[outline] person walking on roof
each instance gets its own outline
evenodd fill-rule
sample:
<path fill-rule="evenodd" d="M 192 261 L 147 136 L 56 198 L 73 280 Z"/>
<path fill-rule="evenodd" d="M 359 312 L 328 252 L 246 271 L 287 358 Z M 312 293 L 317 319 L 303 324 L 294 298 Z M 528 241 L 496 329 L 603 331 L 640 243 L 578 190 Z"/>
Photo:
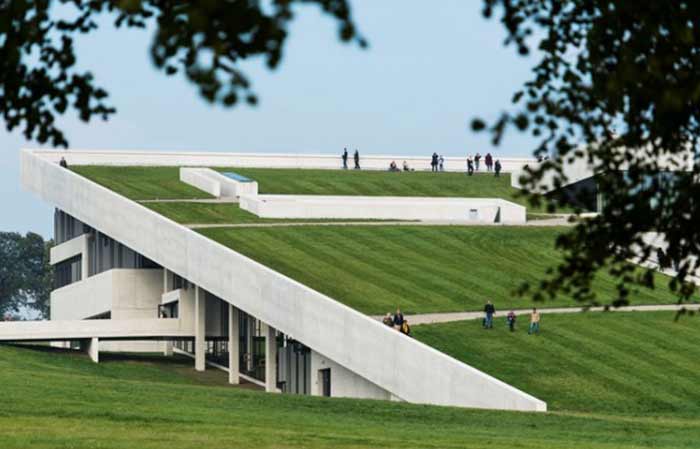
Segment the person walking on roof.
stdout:
<path fill-rule="evenodd" d="M 528 332 L 528 334 L 539 334 L 540 324 L 540 314 L 535 307 L 533 310 L 530 316 L 530 324 Z"/>
<path fill-rule="evenodd" d="M 443 172 L 444 170 L 444 159 L 443 155 L 440 155 L 438 159 L 439 169 L 440 172 Z"/>
<path fill-rule="evenodd" d="M 435 151 L 432 155 L 431 160 L 431 171 L 433 172 L 437 172 L 438 170 L 438 155 Z"/>
<path fill-rule="evenodd" d="M 500 161 L 500 160 L 497 159 L 495 162 L 495 168 L 494 166 L 495 175 L 496 177 L 500 177 L 500 173 L 502 168 Z"/>
<path fill-rule="evenodd" d="M 480 153 L 477 152 L 474 159 L 475 163 L 475 170 L 479 172 L 480 164 L 481 157 Z"/>
<path fill-rule="evenodd" d="M 344 150 L 341 157 L 342 159 L 343 165 L 343 169 L 348 169 L 347 161 L 348 159 L 348 155 L 347 148 L 344 148 Z"/>
<path fill-rule="evenodd" d="M 354 162 L 355 166 L 354 169 L 359 170 L 360 168 L 360 155 L 358 150 L 356 149 L 354 153 Z"/>
<path fill-rule="evenodd" d="M 472 176 L 474 172 L 474 166 L 473 161 L 471 156 L 470 154 L 467 158 L 467 174 L 468 176 Z"/>
<path fill-rule="evenodd" d="M 490 152 L 486 154 L 485 159 L 485 163 L 487 171 L 487 172 L 491 172 L 493 169 L 493 158 Z"/>
<path fill-rule="evenodd" d="M 492 301 L 488 300 L 487 303 L 484 308 L 485 315 L 484 324 L 484 328 L 489 329 L 493 328 L 493 317 L 496 311 L 494 305 L 490 302 Z"/>

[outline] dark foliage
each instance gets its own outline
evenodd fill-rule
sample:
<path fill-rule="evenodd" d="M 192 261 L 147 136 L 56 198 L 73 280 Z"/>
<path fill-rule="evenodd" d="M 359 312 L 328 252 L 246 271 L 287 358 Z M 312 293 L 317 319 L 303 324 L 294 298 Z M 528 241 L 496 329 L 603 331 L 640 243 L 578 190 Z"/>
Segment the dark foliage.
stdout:
<path fill-rule="evenodd" d="M 274 69 L 281 60 L 288 27 L 294 16 L 293 7 L 300 4 L 314 4 L 338 21 L 340 39 L 365 46 L 365 42 L 357 33 L 350 16 L 350 9 L 346 0 L 273 0 L 269 2 L 249 0 L 0 0 L 0 109 L 8 131 L 19 127 L 27 139 L 59 146 L 68 146 L 68 141 L 56 123 L 56 118 L 72 108 L 82 120 L 88 122 L 94 116 L 105 119 L 116 111 L 107 101 L 107 90 L 97 86 L 91 73 L 78 71 L 73 43 L 76 37 L 97 30 L 97 17 L 105 15 L 113 17 L 115 27 L 145 27 L 150 24 L 155 30 L 150 51 L 154 65 L 168 75 L 181 73 L 198 88 L 202 96 L 209 102 L 231 106 L 243 100 L 250 104 L 258 102 L 248 79 L 239 67 L 240 61 L 261 56 L 269 68 Z"/>
<path fill-rule="evenodd" d="M 581 221 L 556 243 L 565 252 L 566 260 L 532 292 L 540 299 L 562 291 L 573 292 L 580 301 L 595 301 L 589 286 L 597 270 L 606 269 L 619 277 L 619 302 L 623 304 L 633 286 L 654 287 L 650 269 L 641 270 L 630 261 L 657 262 L 664 268 L 678 271 L 669 284 L 682 300 L 689 298 L 695 289 L 690 277 L 697 270 L 700 245 L 700 185 L 698 181 L 699 160 L 696 140 L 700 132 L 700 3 L 687 1 L 649 2 L 634 0 L 583 0 L 563 2 L 555 0 L 484 0 L 484 16 L 498 14 L 508 33 L 506 44 L 515 46 L 520 54 L 534 54 L 538 59 L 532 77 L 512 99 L 516 109 L 487 126 L 482 120 L 473 120 L 474 130 L 488 129 L 497 145 L 507 128 L 514 128 L 541 139 L 535 155 L 551 155 L 549 160 L 528 169 L 523 181 L 533 202 L 554 201 L 537 195 L 543 185 L 560 186 L 566 184 L 568 167 L 583 163 L 598 173 L 598 189 L 605 199 L 601 213 L 594 218 Z M 653 232 L 665 236 L 665 244 L 652 244 L 643 238 Z"/>
<path fill-rule="evenodd" d="M 0 318 L 9 313 L 17 312 L 22 308 L 29 308 L 40 312 L 44 317 L 48 317 L 50 293 L 53 287 L 53 271 L 49 261 L 49 251 L 53 241 L 46 241 L 38 234 L 28 233 L 24 236 L 18 233 L 8 232 L 0 232 Z"/>

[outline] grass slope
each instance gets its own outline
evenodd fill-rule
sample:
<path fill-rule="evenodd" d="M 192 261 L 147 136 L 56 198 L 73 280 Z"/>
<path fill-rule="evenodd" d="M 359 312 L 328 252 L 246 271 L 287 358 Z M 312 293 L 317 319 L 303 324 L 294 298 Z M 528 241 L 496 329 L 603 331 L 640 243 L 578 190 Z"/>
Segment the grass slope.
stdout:
<path fill-rule="evenodd" d="M 673 312 L 616 312 L 566 315 L 543 315 L 541 335 L 527 336 L 527 317 L 520 317 L 517 332 L 511 333 L 506 329 L 505 319 L 499 319 L 493 330 L 484 331 L 477 320 L 433 325 L 414 326 L 414 337 L 444 352 L 546 401 L 550 411 L 601 412 L 614 414 L 700 416 L 700 391 L 698 387 L 700 348 L 695 342 L 700 334 L 700 320 L 689 316 L 675 322 Z"/>
<path fill-rule="evenodd" d="M 72 166 L 71 170 L 89 179 L 133 200 L 160 199 L 185 199 L 212 198 L 212 196 L 187 184 L 180 182 L 179 177 L 179 167 L 136 167 L 132 166 L 126 167 L 104 166 Z"/>
<path fill-rule="evenodd" d="M 154 211 L 177 222 L 185 224 L 249 224 L 272 223 L 309 223 L 370 221 L 375 222 L 386 221 L 384 220 L 362 220 L 352 219 L 348 220 L 328 219 L 280 219 L 262 218 L 240 208 L 238 204 L 224 203 L 199 203 L 177 202 L 148 202 L 142 204 Z"/>
<path fill-rule="evenodd" d="M 497 307 L 529 307 L 532 303 L 514 296 L 513 292 L 522 281 L 537 282 L 548 267 L 553 266 L 561 259 L 552 246 L 558 229 L 547 227 L 449 227 L 407 226 L 325 226 L 321 227 L 260 228 L 252 229 L 213 229 L 199 230 L 203 234 L 360 311 L 369 314 L 383 314 L 400 306 L 405 313 L 447 312 L 471 310 L 480 310 L 487 299 L 493 300 Z M 661 286 L 654 291 L 641 290 L 632 295 L 633 303 L 670 303 L 676 300 L 659 278 Z M 610 301 L 615 295 L 615 280 L 602 273 L 594 285 L 600 301 Z M 546 305 L 573 305 L 570 299 L 563 298 Z"/>
<path fill-rule="evenodd" d="M 279 194 L 358 195 L 382 196 L 486 197 L 501 198 L 524 204 L 524 200 L 516 196 L 518 190 L 511 187 L 509 173 L 497 178 L 491 175 L 479 174 L 469 177 L 460 173 L 434 173 L 426 172 L 392 173 L 380 171 L 277 169 L 238 168 L 216 168 L 221 171 L 233 171 L 258 181 L 260 193 Z M 72 170 L 106 187 L 134 200 L 155 199 L 176 199 L 209 198 L 208 194 L 179 181 L 179 167 L 133 167 L 95 166 L 72 166 Z"/>
<path fill-rule="evenodd" d="M 93 449 L 189 449 L 195 447 L 277 449 L 360 448 L 446 448 L 487 447 L 495 449 L 526 448 L 566 449 L 571 448 L 609 449 L 664 448 L 694 448 L 700 436 L 700 422 L 696 419 L 665 417 L 652 419 L 622 416 L 598 416 L 575 414 L 540 414 L 466 410 L 377 401 L 347 400 L 269 394 L 234 388 L 197 385 L 196 381 L 150 363 L 110 361 L 94 366 L 87 358 L 0 346 L 0 383 L 3 395 L 3 406 L 0 410 L 0 447 L 16 449 Z"/>

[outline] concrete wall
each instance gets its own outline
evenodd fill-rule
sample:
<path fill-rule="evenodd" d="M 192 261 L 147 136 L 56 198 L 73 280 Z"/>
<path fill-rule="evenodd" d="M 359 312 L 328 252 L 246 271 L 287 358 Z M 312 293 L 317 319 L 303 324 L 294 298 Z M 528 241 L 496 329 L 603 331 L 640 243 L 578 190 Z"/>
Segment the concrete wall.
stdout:
<path fill-rule="evenodd" d="M 61 157 L 65 157 L 69 165 L 175 166 L 236 167 L 337 169 L 342 167 L 341 148 L 336 155 L 300 154 L 185 152 L 133 151 L 109 150 L 35 150 L 48 160 L 57 163 Z M 387 170 L 393 160 L 401 166 L 404 160 L 415 170 L 430 170 L 430 156 L 433 150 L 427 150 L 425 156 L 393 155 L 361 155 L 361 169 Z M 519 169 L 525 164 L 536 162 L 533 158 L 500 157 L 503 173 Z M 463 157 L 445 157 L 445 171 L 466 172 L 466 152 Z M 352 154 L 348 163 L 352 167 Z M 486 170 L 482 159 L 482 171 Z M 494 155 L 494 160 L 498 155 Z"/>
<path fill-rule="evenodd" d="M 154 261 L 306 345 L 376 385 L 409 402 L 482 408 L 539 411 L 546 410 L 546 404 L 538 399 L 413 339 L 400 334 L 367 316 L 158 214 L 43 158 L 39 155 L 26 150 L 21 152 L 21 177 L 24 186 L 82 221 L 99 229 Z"/>
<path fill-rule="evenodd" d="M 343 397 L 387 400 L 391 399 L 391 394 L 387 391 L 356 374 L 315 351 L 311 351 L 311 394 L 317 396 L 322 395 L 322 386 L 320 381 L 319 370 L 326 369 L 330 369 L 331 375 L 331 397 Z"/>
<path fill-rule="evenodd" d="M 93 338 L 106 339 L 140 339 L 162 337 L 162 336 L 176 338 L 193 337 L 193 329 L 184 327 L 178 319 L 134 319 L 125 321 L 111 320 L 79 320 L 57 321 L 26 321 L 4 322 L 0 324 L 0 341 L 37 341 L 60 340 L 76 340 Z"/>
<path fill-rule="evenodd" d="M 318 219 L 324 218 L 337 219 L 386 219 L 409 220 L 443 220 L 472 221 L 480 223 L 509 223 L 514 224 L 526 222 L 526 208 L 505 200 L 493 198 L 441 198 L 407 197 L 336 196 L 304 195 L 260 195 L 256 196 L 242 196 L 239 204 L 241 208 L 261 217 L 275 218 Z"/>
<path fill-rule="evenodd" d="M 195 187 L 215 197 L 221 197 L 221 187 L 220 183 L 212 179 L 205 174 L 207 169 L 200 168 L 182 167 L 179 172 L 180 174 L 180 181 Z"/>
<path fill-rule="evenodd" d="M 50 310 L 51 320 L 80 320 L 109 312 L 111 312 L 114 292 L 113 269 L 52 291 L 50 297 Z"/>
<path fill-rule="evenodd" d="M 55 246 L 52 247 L 50 251 L 50 264 L 54 265 L 75 256 L 80 255 L 85 259 L 87 255 L 84 251 L 87 247 L 87 241 L 89 237 L 89 234 L 83 234 L 79 236 Z"/>

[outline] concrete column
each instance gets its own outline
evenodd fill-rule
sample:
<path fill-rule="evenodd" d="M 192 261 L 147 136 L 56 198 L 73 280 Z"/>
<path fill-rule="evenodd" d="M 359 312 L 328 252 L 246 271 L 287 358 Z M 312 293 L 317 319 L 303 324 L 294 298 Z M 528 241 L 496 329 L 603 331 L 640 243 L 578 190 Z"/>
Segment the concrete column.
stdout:
<path fill-rule="evenodd" d="M 84 280 L 88 278 L 89 270 L 89 253 L 90 235 L 86 234 L 83 241 L 81 252 L 81 280 Z"/>
<path fill-rule="evenodd" d="M 200 371 L 204 371 L 205 369 L 206 332 L 205 328 L 206 320 L 206 297 L 203 291 L 197 286 L 195 286 L 195 321 L 194 325 L 195 339 L 195 343 L 194 347 L 195 351 L 195 370 Z"/>
<path fill-rule="evenodd" d="M 99 364 L 99 342 L 98 338 L 92 338 L 85 341 L 85 345 L 84 349 L 87 353 L 92 361 Z"/>
<path fill-rule="evenodd" d="M 169 340 L 165 340 L 167 341 L 163 341 L 163 355 L 168 357 L 173 355 L 173 342 Z"/>
<path fill-rule="evenodd" d="M 239 348 L 239 316 L 238 309 L 229 303 L 228 347 L 229 351 L 229 384 L 240 384 Z"/>
<path fill-rule="evenodd" d="M 246 366 L 247 371 L 253 371 L 253 359 L 252 355 L 253 349 L 253 336 L 255 328 L 253 318 L 249 315 L 246 321 L 247 329 L 246 345 L 248 356 L 246 361 L 247 367 Z"/>
<path fill-rule="evenodd" d="M 274 328 L 268 325 L 265 325 L 266 329 L 265 339 L 266 345 L 265 358 L 265 368 L 266 392 L 277 392 L 277 388 L 276 384 L 277 378 L 276 374 L 277 362 L 277 342 Z"/>

